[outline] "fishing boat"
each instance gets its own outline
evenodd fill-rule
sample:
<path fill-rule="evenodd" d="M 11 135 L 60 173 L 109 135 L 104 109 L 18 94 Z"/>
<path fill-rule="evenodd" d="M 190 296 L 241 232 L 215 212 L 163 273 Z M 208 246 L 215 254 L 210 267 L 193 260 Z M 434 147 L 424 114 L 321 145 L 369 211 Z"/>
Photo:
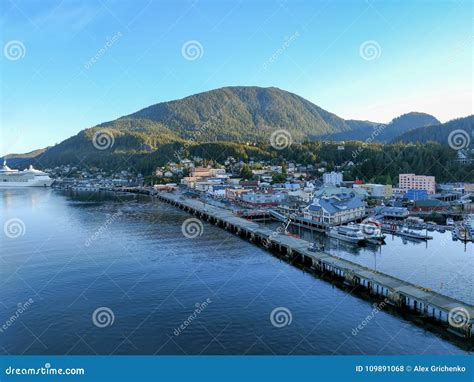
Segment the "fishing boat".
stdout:
<path fill-rule="evenodd" d="M 426 234 L 423 234 L 419 232 L 413 230 L 406 227 L 402 227 L 402 229 L 398 231 L 397 232 L 396 234 L 403 237 L 411 239 L 422 240 L 429 240 L 433 239 L 433 237 Z"/>
<path fill-rule="evenodd" d="M 329 237 L 352 243 L 361 245 L 366 242 L 364 235 L 360 229 L 355 225 L 351 225 L 347 226 L 331 227 L 327 234 Z"/>

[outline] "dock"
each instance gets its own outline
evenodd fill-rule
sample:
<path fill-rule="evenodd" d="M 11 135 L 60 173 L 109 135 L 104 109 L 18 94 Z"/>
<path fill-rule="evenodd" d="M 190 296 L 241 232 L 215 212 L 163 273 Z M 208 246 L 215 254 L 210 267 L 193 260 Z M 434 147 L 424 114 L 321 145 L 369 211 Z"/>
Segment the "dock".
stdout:
<path fill-rule="evenodd" d="M 188 199 L 177 193 L 160 192 L 155 195 L 159 200 L 173 205 L 203 220 L 220 227 L 249 241 L 262 246 L 272 252 L 276 252 L 293 264 L 312 270 L 324 278 L 349 287 L 352 292 L 359 292 L 368 298 L 378 301 L 387 301 L 389 305 L 402 312 L 408 312 L 410 316 L 440 329 L 448 335 L 453 334 L 465 341 L 473 341 L 474 306 L 443 295 L 431 290 L 374 270 L 324 252 L 312 252 L 308 250 L 310 243 L 302 239 L 287 235 L 252 221 L 236 216 L 229 210 L 211 205 L 196 199 Z"/>

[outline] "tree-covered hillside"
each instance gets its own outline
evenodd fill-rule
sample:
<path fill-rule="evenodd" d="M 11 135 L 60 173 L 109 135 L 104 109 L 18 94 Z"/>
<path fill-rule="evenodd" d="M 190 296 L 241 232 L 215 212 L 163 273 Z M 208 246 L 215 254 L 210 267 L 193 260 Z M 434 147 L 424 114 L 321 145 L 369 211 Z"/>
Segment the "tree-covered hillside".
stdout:
<path fill-rule="evenodd" d="M 442 144 L 461 147 L 464 141 L 466 146 L 469 143 L 474 146 L 474 115 L 453 120 L 443 124 L 418 128 L 410 131 L 394 139 L 394 141 L 403 142 L 418 142 L 422 143 L 430 141 L 438 142 Z M 462 130 L 456 132 L 454 130 Z M 459 142 L 455 142 L 459 139 Z M 453 133 L 450 138 L 452 131 Z"/>

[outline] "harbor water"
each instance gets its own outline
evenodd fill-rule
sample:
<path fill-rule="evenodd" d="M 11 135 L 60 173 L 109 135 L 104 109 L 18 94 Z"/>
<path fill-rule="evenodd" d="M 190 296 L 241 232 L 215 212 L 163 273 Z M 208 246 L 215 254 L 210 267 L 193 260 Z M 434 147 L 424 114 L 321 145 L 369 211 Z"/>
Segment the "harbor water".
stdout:
<path fill-rule="evenodd" d="M 194 222 L 197 232 L 183 229 L 192 217 L 182 211 L 147 196 L 100 193 L 69 193 L 46 189 L 0 190 L 0 218 L 3 228 L 0 239 L 0 352 L 4 354 L 466 354 L 465 350 L 399 316 L 374 308 L 372 303 L 349 294 L 271 255 L 263 249 L 206 222 Z M 399 238 L 388 238 L 387 245 L 378 250 L 367 247 L 358 250 L 333 242 L 327 242 L 327 250 L 331 253 L 427 287 L 472 304 L 473 248 L 435 236 L 429 243 L 405 243 Z"/>

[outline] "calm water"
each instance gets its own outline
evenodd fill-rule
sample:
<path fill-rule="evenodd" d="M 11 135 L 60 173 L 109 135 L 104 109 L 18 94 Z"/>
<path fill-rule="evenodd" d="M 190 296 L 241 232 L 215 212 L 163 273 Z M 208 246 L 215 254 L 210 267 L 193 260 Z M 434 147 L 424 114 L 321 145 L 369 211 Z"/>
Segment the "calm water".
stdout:
<path fill-rule="evenodd" d="M 463 350 L 397 316 L 381 311 L 355 336 L 350 333 L 374 310 L 371 303 L 352 296 L 279 260 L 263 250 L 214 226 L 204 223 L 202 235 L 192 239 L 184 237 L 181 231 L 182 223 L 191 217 L 179 210 L 146 197 L 85 194 L 70 195 L 46 189 L 0 190 L 0 223 L 10 229 L 0 234 L 0 325 L 6 326 L 0 333 L 0 353 L 11 354 L 315 354 L 462 354 Z M 445 252 L 427 250 L 421 245 L 406 247 L 399 243 L 391 250 L 384 249 L 376 256 L 366 248 L 356 255 L 336 248 L 330 250 L 370 266 L 377 258 L 377 270 L 392 269 L 399 276 L 415 273 L 419 281 L 428 281 L 433 288 L 442 280 L 442 292 L 459 293 L 469 301 L 472 282 L 467 270 L 459 269 L 458 283 L 445 278 L 454 269 L 472 266 L 472 253 L 464 252 L 458 244 Z M 287 325 L 281 327 L 279 319 L 271 321 L 271 312 L 278 308 Z M 103 315 L 93 317 L 98 308 L 106 308 Z M 450 265 L 450 258 L 461 263 L 457 267 Z"/>
<path fill-rule="evenodd" d="M 453 241 L 450 230 L 444 233 L 427 231 L 429 236 L 433 236 L 433 240 L 425 241 L 409 240 L 396 236 L 387 234 L 386 245 L 358 247 L 344 242 L 324 237 L 316 233 L 312 233 L 308 230 L 300 230 L 294 227 L 292 231 L 309 241 L 317 241 L 324 242 L 326 251 L 332 254 L 374 269 L 452 297 L 470 304 L 474 304 L 474 243 L 463 243 L 459 241 Z M 422 234 L 427 232 L 423 229 Z"/>

